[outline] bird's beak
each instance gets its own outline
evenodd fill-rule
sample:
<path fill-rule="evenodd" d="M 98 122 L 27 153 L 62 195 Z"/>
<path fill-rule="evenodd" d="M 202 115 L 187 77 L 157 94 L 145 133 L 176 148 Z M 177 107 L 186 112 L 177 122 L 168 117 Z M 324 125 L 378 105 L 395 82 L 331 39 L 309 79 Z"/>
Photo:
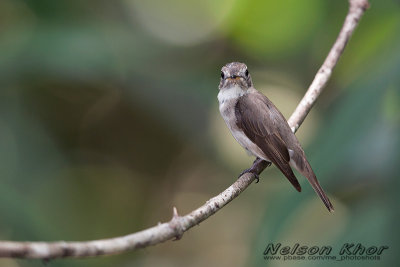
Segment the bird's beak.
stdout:
<path fill-rule="evenodd" d="M 235 80 L 236 81 L 241 79 L 241 77 L 239 76 L 230 76 L 232 77 L 227 77 L 227 79 L 231 80 Z"/>

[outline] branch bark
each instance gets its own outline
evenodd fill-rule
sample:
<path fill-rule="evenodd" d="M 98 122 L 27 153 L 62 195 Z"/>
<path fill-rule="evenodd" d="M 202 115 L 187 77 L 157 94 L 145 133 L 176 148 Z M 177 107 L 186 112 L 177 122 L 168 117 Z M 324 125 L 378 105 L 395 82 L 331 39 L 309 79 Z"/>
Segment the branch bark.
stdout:
<path fill-rule="evenodd" d="M 202 206 L 184 216 L 179 216 L 174 206 L 172 219 L 168 222 L 159 224 L 145 230 L 124 236 L 107 239 L 79 242 L 67 242 L 63 241 L 55 242 L 24 242 L 0 241 L 0 257 L 27 258 L 34 258 L 47 260 L 56 258 L 71 257 L 79 258 L 84 257 L 90 257 L 115 254 L 142 248 L 164 242 L 173 239 L 180 239 L 184 232 L 203 221 L 215 213 L 235 198 L 242 192 L 255 180 L 255 176 L 249 172 L 240 177 L 237 181 L 217 196 L 210 199 Z M 368 0 L 349 0 L 350 7 L 339 35 L 323 64 L 317 73 L 314 79 L 303 98 L 288 121 L 294 132 L 297 130 L 313 106 L 318 97 L 326 85 L 337 62 L 360 19 L 369 5 Z M 256 166 L 259 175 L 267 166 L 262 161 L 259 165 Z"/>
<path fill-rule="evenodd" d="M 369 4 L 367 0 L 349 0 L 349 11 L 345 19 L 345 21 L 339 34 L 335 42 L 323 64 L 318 71 L 315 77 L 303 98 L 288 121 L 288 122 L 295 133 L 313 106 L 322 91 L 325 87 L 339 58 L 343 52 L 346 45 L 364 12 L 369 8 Z"/>

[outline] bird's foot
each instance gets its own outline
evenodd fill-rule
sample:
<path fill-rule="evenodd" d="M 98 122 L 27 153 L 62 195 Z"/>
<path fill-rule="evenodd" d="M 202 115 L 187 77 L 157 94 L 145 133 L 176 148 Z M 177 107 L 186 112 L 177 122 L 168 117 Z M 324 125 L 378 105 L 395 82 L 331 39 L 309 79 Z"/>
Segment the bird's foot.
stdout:
<path fill-rule="evenodd" d="M 244 170 L 244 172 L 243 170 L 239 176 L 239 177 L 246 173 L 252 173 L 254 176 L 257 184 L 259 181 L 259 175 L 265 168 L 270 166 L 271 164 L 271 162 L 263 160 L 263 159 L 257 157 L 253 163 L 252 167 Z"/>
<path fill-rule="evenodd" d="M 258 174 L 254 171 L 253 167 L 246 169 L 240 173 L 241 174 L 237 177 L 239 178 L 246 173 L 250 173 L 253 174 L 256 180 L 256 183 L 260 182 L 259 181 L 259 174 Z"/>

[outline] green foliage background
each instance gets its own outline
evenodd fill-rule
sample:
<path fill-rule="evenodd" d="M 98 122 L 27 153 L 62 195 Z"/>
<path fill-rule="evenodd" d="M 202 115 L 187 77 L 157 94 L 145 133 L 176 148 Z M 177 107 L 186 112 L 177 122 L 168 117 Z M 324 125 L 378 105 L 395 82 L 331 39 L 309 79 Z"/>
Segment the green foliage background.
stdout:
<path fill-rule="evenodd" d="M 183 214 L 197 207 L 232 183 L 240 171 L 253 162 L 233 139 L 219 115 L 216 98 L 220 67 L 229 61 L 243 61 L 249 66 L 256 87 L 270 97 L 286 116 L 290 115 L 319 68 L 336 37 L 348 8 L 347 1 L 288 0 L 280 1 L 243 0 L 199 1 L 169 0 L 81 1 L 35 1 L 1 0 L 0 8 L 0 240 L 84 240 L 104 238 L 131 233 L 170 219 L 173 205 Z M 263 172 L 259 185 L 253 185 L 219 213 L 185 234 L 182 240 L 116 256 L 79 260 L 58 260 L 50 262 L 50 266 L 306 266 L 333 265 L 394 266 L 399 259 L 398 202 L 399 174 L 400 74 L 400 4 L 394 0 L 371 1 L 371 5 L 348 45 L 325 91 L 299 131 L 298 136 L 321 183 L 332 199 L 336 209 L 335 214 L 329 214 L 303 177 L 298 176 L 304 191 L 299 195 L 274 167 Z M 345 242 L 391 247 L 377 261 L 264 261 L 264 247 L 271 242 L 284 244 L 329 245 L 338 251 Z M 43 266 L 40 261 L 1 259 L 0 266 Z"/>

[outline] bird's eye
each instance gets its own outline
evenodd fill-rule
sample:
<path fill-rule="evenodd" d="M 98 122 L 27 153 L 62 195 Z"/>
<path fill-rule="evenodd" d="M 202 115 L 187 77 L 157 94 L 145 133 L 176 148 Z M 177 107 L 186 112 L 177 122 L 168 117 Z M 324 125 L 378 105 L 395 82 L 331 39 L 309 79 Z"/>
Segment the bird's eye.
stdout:
<path fill-rule="evenodd" d="M 247 78 L 249 74 L 249 71 L 246 69 L 245 74 Z"/>
<path fill-rule="evenodd" d="M 223 72 L 221 70 L 221 77 L 223 80 L 225 76 Z"/>

